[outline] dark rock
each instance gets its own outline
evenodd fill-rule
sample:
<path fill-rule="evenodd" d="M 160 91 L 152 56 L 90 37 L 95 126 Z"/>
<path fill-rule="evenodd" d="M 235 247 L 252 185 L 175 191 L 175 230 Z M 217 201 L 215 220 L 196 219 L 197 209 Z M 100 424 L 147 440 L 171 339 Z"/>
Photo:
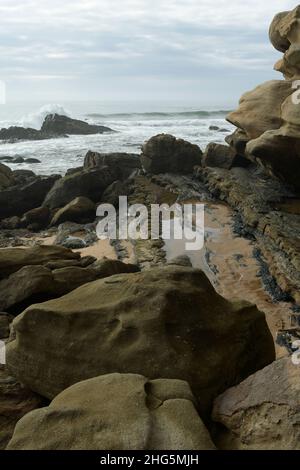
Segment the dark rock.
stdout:
<path fill-rule="evenodd" d="M 26 161 L 24 162 L 29 163 L 41 163 L 41 161 L 35 158 L 28 158 L 24 160 Z"/>
<path fill-rule="evenodd" d="M 86 246 L 86 242 L 82 239 L 78 237 L 69 236 L 63 241 L 62 241 L 61 245 L 67 248 L 72 249 L 78 249 L 85 248 Z"/>
<path fill-rule="evenodd" d="M 209 130 L 214 131 L 219 131 L 220 130 L 219 126 L 214 125 L 210 125 L 209 128 Z"/>
<path fill-rule="evenodd" d="M 127 196 L 131 193 L 130 185 L 128 181 L 122 181 L 118 180 L 116 181 L 115 181 L 110 185 L 106 188 L 102 195 L 101 200 L 104 203 L 112 204 L 114 207 L 118 208 L 119 204 L 119 196 Z"/>
<path fill-rule="evenodd" d="M 104 126 L 92 125 L 89 124 L 84 121 L 73 119 L 69 117 L 56 114 L 49 114 L 45 119 L 41 128 L 41 133 L 47 135 L 62 135 L 66 134 L 71 135 L 80 135 L 97 134 L 101 134 L 107 132 L 114 132 L 109 128 Z"/>
<path fill-rule="evenodd" d="M 143 145 L 141 159 L 142 166 L 147 172 L 156 174 L 159 173 L 192 173 L 194 166 L 201 165 L 202 152 L 198 146 L 183 140 L 167 134 L 161 134 L 151 138 L 150 140 Z"/>
<path fill-rule="evenodd" d="M 23 184 L 31 180 L 32 181 L 36 176 L 36 175 L 33 171 L 25 169 L 24 169 L 13 170 L 13 174 L 15 182 L 18 185 Z"/>
<path fill-rule="evenodd" d="M 215 143 L 209 143 L 206 148 L 202 160 L 202 164 L 203 166 L 224 168 L 229 169 L 235 166 L 242 166 L 244 167 L 250 165 L 250 161 L 245 158 L 238 155 L 234 149 L 226 145 Z"/>
<path fill-rule="evenodd" d="M 46 227 L 48 224 L 50 216 L 50 210 L 46 207 L 38 207 L 29 211 L 24 214 L 21 220 L 23 224 L 23 226 L 27 226 L 31 224 L 38 224 L 39 227 L 42 228 Z"/>
<path fill-rule="evenodd" d="M 45 197 L 55 183 L 60 177 L 59 175 L 52 175 L 50 176 L 38 176 L 33 180 L 19 186 L 16 186 L 0 191 L 0 218 L 4 218 L 16 215 L 22 215 L 26 212 L 34 208 L 41 206 Z"/>
<path fill-rule="evenodd" d="M 0 140 L 12 141 L 19 140 L 40 140 L 42 137 L 40 131 L 35 129 L 12 126 L 12 127 L 0 129 Z"/>
<path fill-rule="evenodd" d="M 43 205 L 53 209 L 61 208 L 77 197 L 82 196 L 89 198 L 94 202 L 99 202 L 103 193 L 104 189 L 117 179 L 117 169 L 114 169 L 106 167 L 95 168 L 72 174 L 64 177 L 57 181 L 47 195 L 44 201 Z"/>
<path fill-rule="evenodd" d="M 19 156 L 15 158 L 10 162 L 16 164 L 23 163 L 25 162 L 24 158 L 20 156 Z"/>
<path fill-rule="evenodd" d="M 90 169 L 91 168 L 106 166 L 111 167 L 116 171 L 118 171 L 118 179 L 123 180 L 127 178 L 134 172 L 141 169 L 141 163 L 138 155 L 134 154 L 124 153 L 100 153 L 89 151 L 86 155 L 84 161 L 84 168 Z"/>
<path fill-rule="evenodd" d="M 60 224 L 67 221 L 82 223 L 85 223 L 92 220 L 95 220 L 96 216 L 96 208 L 95 204 L 89 199 L 85 197 L 81 196 L 74 199 L 68 204 L 56 212 L 51 221 L 51 226 Z"/>
<path fill-rule="evenodd" d="M 10 333 L 10 323 L 12 322 L 13 318 L 13 317 L 5 312 L 0 312 L 0 339 L 2 340 L 8 338 Z"/>
<path fill-rule="evenodd" d="M 0 190 L 3 189 L 5 189 L 13 185 L 15 181 L 14 180 L 14 176 L 12 170 L 7 166 L 1 163 L 0 164 Z"/>

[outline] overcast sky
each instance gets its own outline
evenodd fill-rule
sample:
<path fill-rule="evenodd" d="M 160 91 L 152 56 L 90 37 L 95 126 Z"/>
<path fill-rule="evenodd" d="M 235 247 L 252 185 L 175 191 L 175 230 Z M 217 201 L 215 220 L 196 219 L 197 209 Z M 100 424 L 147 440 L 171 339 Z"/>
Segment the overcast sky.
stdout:
<path fill-rule="evenodd" d="M 268 26 L 276 12 L 295 8 L 296 2 L 285 0 L 195 0 L 0 0 L 1 32 L 0 50 L 1 78 L 6 81 L 9 100 L 41 100 L 47 102 L 65 100 L 125 100 L 193 102 L 197 105 L 230 106 L 235 103 L 242 92 L 265 80 L 282 77 L 272 70 L 274 62 L 280 57 L 280 53 L 274 50 L 268 39 Z"/>

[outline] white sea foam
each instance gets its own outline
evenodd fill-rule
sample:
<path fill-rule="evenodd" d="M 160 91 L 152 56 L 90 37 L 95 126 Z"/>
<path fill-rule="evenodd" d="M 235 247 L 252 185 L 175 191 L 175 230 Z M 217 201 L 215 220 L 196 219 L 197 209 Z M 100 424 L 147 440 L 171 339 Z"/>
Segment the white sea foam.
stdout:
<path fill-rule="evenodd" d="M 42 106 L 37 112 L 29 114 L 21 118 L 19 125 L 23 127 L 28 127 L 36 129 L 40 129 L 46 116 L 50 114 L 58 114 L 67 116 L 71 116 L 71 113 L 62 106 L 58 104 L 47 104 L 49 105 Z"/>

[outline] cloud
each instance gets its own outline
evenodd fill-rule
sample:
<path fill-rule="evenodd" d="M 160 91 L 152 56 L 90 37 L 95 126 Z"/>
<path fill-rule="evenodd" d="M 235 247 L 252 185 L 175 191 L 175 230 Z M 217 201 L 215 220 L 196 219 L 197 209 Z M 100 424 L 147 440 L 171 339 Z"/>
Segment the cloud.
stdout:
<path fill-rule="evenodd" d="M 137 92 L 136 80 L 141 91 L 150 92 L 151 87 L 145 77 L 155 77 L 152 93 L 157 93 L 158 83 L 163 87 L 166 79 L 179 89 L 178 76 L 183 84 L 192 81 L 195 93 L 199 88 L 199 81 L 205 82 L 207 89 L 213 74 L 219 73 L 238 84 L 236 93 L 243 87 L 240 76 L 247 74 L 249 83 L 262 80 L 269 74 L 273 78 L 271 67 L 279 55 L 269 43 L 267 30 L 272 17 L 279 11 L 294 8 L 294 2 L 287 0 L 254 0 L 247 2 L 239 0 L 140 0 L 52 0 L 1 0 L 0 7 L 1 22 L 0 41 L 0 66 L 4 79 L 8 81 L 15 79 L 14 69 L 22 67 L 25 79 L 34 81 L 33 90 L 39 78 L 43 81 L 65 80 L 78 77 L 78 93 L 93 80 L 96 88 L 97 78 L 100 84 L 114 83 L 119 90 L 124 87 L 124 95 L 132 89 L 132 93 Z M 127 81 L 117 82 L 117 77 L 127 77 Z"/>

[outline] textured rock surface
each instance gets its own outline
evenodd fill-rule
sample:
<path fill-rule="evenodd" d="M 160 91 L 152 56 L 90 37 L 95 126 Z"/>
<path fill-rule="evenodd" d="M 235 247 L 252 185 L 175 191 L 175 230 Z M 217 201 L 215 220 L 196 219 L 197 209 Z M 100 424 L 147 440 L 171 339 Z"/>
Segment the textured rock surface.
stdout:
<path fill-rule="evenodd" d="M 40 176 L 33 178 L 26 182 L 20 185 L 10 187 L 1 191 L 0 192 L 0 219 L 17 215 L 21 215 L 30 210 L 39 207 L 42 203 L 47 194 L 53 186 L 56 181 L 60 178 L 58 175 L 52 175 L 50 176 Z"/>
<path fill-rule="evenodd" d="M 117 179 L 117 170 L 107 167 L 101 167 L 77 172 L 64 177 L 58 180 L 49 192 L 46 197 L 43 205 L 52 209 L 60 208 L 68 204 L 77 197 L 82 196 L 90 199 L 94 202 L 99 202 L 103 193 L 104 189 Z"/>
<path fill-rule="evenodd" d="M 275 80 L 267 82 L 242 96 L 238 110 L 228 114 L 227 119 L 237 127 L 249 140 L 246 146 L 246 156 L 262 165 L 268 172 L 278 177 L 300 192 L 300 113 L 298 84 L 293 82 L 300 77 L 300 9 L 298 5 L 293 11 L 280 13 L 276 15 L 270 27 L 270 39 L 275 48 L 285 53 L 283 58 L 276 63 L 275 69 L 283 73 L 286 80 Z M 233 139 L 230 144 L 235 146 L 237 142 Z"/>
<path fill-rule="evenodd" d="M 243 166 L 247 165 L 248 160 L 241 156 L 237 155 L 236 151 L 231 147 L 225 145 L 214 143 L 209 143 L 206 148 L 202 160 L 202 165 L 210 167 L 217 167 L 229 169 L 235 166 Z"/>
<path fill-rule="evenodd" d="M 5 448 L 13 434 L 16 423 L 26 414 L 35 409 L 45 404 L 43 399 L 18 382 L 5 371 L 4 367 L 0 365 L 0 450 Z"/>
<path fill-rule="evenodd" d="M 135 171 L 141 169 L 141 163 L 138 155 L 134 154 L 124 153 L 101 153 L 90 151 L 85 156 L 84 164 L 84 168 L 90 169 L 91 168 L 106 166 L 111 167 L 118 172 L 118 179 L 122 180 L 127 178 Z"/>
<path fill-rule="evenodd" d="M 49 246 L 43 245 L 41 246 L 35 246 L 31 248 L 6 248 L 0 249 L 0 278 L 4 278 L 25 266 L 32 265 L 43 265 L 49 262 L 68 260 L 80 260 L 80 253 L 75 253 L 68 249 L 60 246 Z"/>
<path fill-rule="evenodd" d="M 5 189 L 8 187 L 13 185 L 14 183 L 14 178 L 12 170 L 4 164 L 0 163 L 0 190 Z"/>
<path fill-rule="evenodd" d="M 300 383 L 299 366 L 293 364 L 290 356 L 279 360 L 251 376 L 239 385 L 228 390 L 216 399 L 213 411 L 213 420 L 223 424 L 224 428 L 219 434 L 218 443 L 221 448 L 251 450 L 255 449 L 262 450 L 300 450 Z"/>
<path fill-rule="evenodd" d="M 96 213 L 96 208 L 95 204 L 91 200 L 86 197 L 81 196 L 74 199 L 70 202 L 64 207 L 57 211 L 53 217 L 50 225 L 57 225 L 64 222 L 69 221 L 76 222 L 80 223 L 80 222 L 84 223 L 89 221 L 95 219 Z"/>
<path fill-rule="evenodd" d="M 195 400 L 188 384 L 179 380 L 160 379 L 151 381 L 140 375 L 115 373 L 94 378 L 76 384 L 64 391 L 53 400 L 49 407 L 30 413 L 18 423 L 13 437 L 7 449 L 57 450 L 188 450 L 211 450 L 215 448 L 205 427 L 197 413 L 195 406 Z"/>
<path fill-rule="evenodd" d="M 8 366 L 14 375 L 43 396 L 52 398 L 67 387 L 80 380 L 112 372 L 140 373 L 151 378 L 177 378 L 188 381 L 199 401 L 203 413 L 207 413 L 212 398 L 229 386 L 236 383 L 274 359 L 274 345 L 263 314 L 252 305 L 239 302 L 231 303 L 218 296 L 203 272 L 189 268 L 171 266 L 138 273 L 118 275 L 90 283 L 61 298 L 30 307 L 17 317 L 13 323 L 17 339 L 8 344 L 7 353 Z"/>
<path fill-rule="evenodd" d="M 49 114 L 45 119 L 41 128 L 41 133 L 48 135 L 62 135 L 67 134 L 72 135 L 76 135 L 101 134 L 105 132 L 112 132 L 112 129 L 104 126 L 92 125 L 88 124 L 87 122 L 71 118 L 66 116 L 55 114 Z"/>
<path fill-rule="evenodd" d="M 143 167 L 147 172 L 155 174 L 168 172 L 173 173 L 192 173 L 194 165 L 200 165 L 201 163 L 202 152 L 198 146 L 183 140 L 167 134 L 161 134 L 151 138 L 143 146 L 142 151 L 141 162 Z"/>

